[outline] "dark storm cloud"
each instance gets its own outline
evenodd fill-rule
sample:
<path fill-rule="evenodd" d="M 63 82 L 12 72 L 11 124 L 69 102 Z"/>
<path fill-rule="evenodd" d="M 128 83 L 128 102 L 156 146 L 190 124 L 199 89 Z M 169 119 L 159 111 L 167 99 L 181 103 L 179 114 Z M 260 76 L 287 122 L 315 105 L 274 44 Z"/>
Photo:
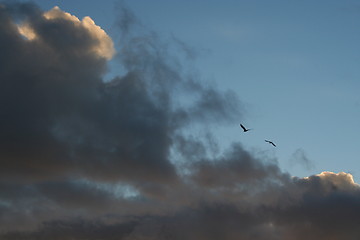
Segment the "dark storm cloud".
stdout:
<path fill-rule="evenodd" d="M 105 210 L 112 209 L 116 210 L 116 204 L 128 205 L 124 199 L 117 198 L 114 194 L 86 183 L 77 180 L 73 181 L 62 180 L 57 182 L 46 181 L 36 184 L 26 184 L 6 183 L 0 184 L 0 212 L 1 230 L 16 230 L 35 229 L 40 222 L 52 220 L 56 215 L 56 218 L 63 218 L 76 217 L 80 215 L 84 217 L 90 217 L 97 216 Z"/>
<path fill-rule="evenodd" d="M 214 239 L 268 239 L 272 240 L 279 239 L 293 239 L 298 240 L 306 238 L 311 240 L 324 239 L 357 239 L 360 235 L 358 228 L 360 208 L 359 200 L 360 194 L 359 187 L 352 182 L 346 174 L 323 173 L 306 179 L 295 179 L 283 184 L 263 191 L 267 191 L 279 199 L 269 204 L 266 199 L 255 200 L 262 197 L 262 194 L 257 194 L 252 198 L 258 203 L 245 202 L 240 196 L 237 202 L 209 202 L 201 201 L 195 206 L 184 208 L 171 214 L 161 215 L 152 215 L 114 219 L 110 222 L 87 220 L 56 221 L 46 222 L 38 231 L 18 232 L 10 232 L 4 235 L 5 239 L 45 239 L 60 236 L 64 239 L 114 239 Z"/>
<path fill-rule="evenodd" d="M 360 237 L 360 232 L 356 227 L 360 221 L 359 215 L 360 211 L 360 186 L 354 183 L 351 175 L 344 173 L 335 174 L 330 172 L 325 172 L 321 174 L 302 179 L 294 179 L 290 186 L 283 190 L 284 194 L 286 192 L 291 201 L 284 206 L 278 205 L 271 210 L 271 215 L 274 220 L 274 225 L 279 225 L 282 229 L 283 234 L 287 236 L 294 236 L 293 239 L 356 239 Z"/>
<path fill-rule="evenodd" d="M 73 197 L 76 191 L 83 189 L 67 179 L 85 178 L 95 180 L 112 182 L 121 181 L 132 184 L 150 196 L 162 193 L 161 183 L 172 184 L 178 181 L 175 165 L 169 159 L 170 150 L 173 144 L 175 133 L 191 121 L 212 121 L 218 118 L 226 119 L 239 113 L 235 103 L 232 108 L 227 107 L 227 93 L 221 93 L 210 87 L 203 87 L 195 80 L 184 80 L 177 62 L 172 60 L 165 47 L 153 34 L 142 36 L 128 37 L 119 50 L 119 58 L 126 74 L 105 84 L 102 78 L 106 71 L 107 56 L 100 52 L 105 37 L 99 38 L 99 30 L 94 28 L 88 18 L 82 22 L 57 8 L 45 13 L 33 4 L 3 4 L 0 9 L 0 44 L 1 48 L 0 63 L 0 106 L 1 110 L 0 127 L 1 134 L 0 139 L 1 181 L 5 183 L 12 182 L 19 185 L 19 195 L 24 194 L 24 201 L 30 199 L 27 188 L 32 189 L 35 200 L 39 195 L 40 203 L 44 198 L 62 207 L 80 203 L 77 199 L 87 199 L 88 195 Z M 189 82 L 198 88 L 191 90 L 196 102 L 187 107 L 172 103 L 180 92 L 190 89 Z M 8 204 L 18 197 L 3 200 L 4 208 L 11 209 L 16 206 Z M 61 189 L 61 194 L 57 195 L 50 189 Z M 29 211 L 35 210 L 29 202 L 29 207 Z M 125 21 L 125 25 L 133 21 Z M 132 16 L 126 13 L 127 18 Z"/>
<path fill-rule="evenodd" d="M 4 48 L 1 55 L 1 102 L 2 116 L 0 123 L 2 133 L 1 140 L 2 177 L 38 180 L 44 178 L 77 174 L 108 180 L 129 179 L 149 179 L 156 181 L 176 179 L 175 167 L 169 162 L 168 157 L 174 131 L 187 121 L 205 119 L 211 121 L 229 114 L 231 110 L 237 112 L 236 108 L 227 107 L 227 96 L 210 88 L 196 90 L 199 100 L 189 109 L 172 106 L 174 88 L 185 84 L 176 67 L 167 62 L 169 58 L 151 36 L 129 40 L 120 51 L 121 59 L 128 73 L 124 76 L 115 79 L 106 85 L 102 80 L 106 65 L 105 59 L 98 56 L 92 51 L 98 39 L 94 39 L 87 29 L 77 25 L 65 18 L 46 19 L 42 12 L 33 5 L 13 5 L 2 9 L 1 45 Z M 37 37 L 33 40 L 27 40 L 19 34 L 14 15 L 31 26 Z M 184 117 L 182 122 L 177 117 L 180 111 Z"/>
<path fill-rule="evenodd" d="M 59 221 L 47 222 L 43 224 L 42 232 L 21 232 L 9 233 L 2 236 L 4 240 L 10 240 L 14 239 L 25 240 L 31 240 L 36 239 L 36 240 L 59 239 L 63 240 L 80 239 L 94 240 L 97 239 L 104 239 L 109 240 L 122 239 L 131 233 L 137 224 L 136 222 L 129 222 L 122 224 L 104 224 L 100 222 L 86 221 L 80 219 L 78 220 L 73 220 L 69 222 Z"/>
<path fill-rule="evenodd" d="M 0 177 L 0 238 L 8 240 L 83 239 L 160 239 L 250 239 L 254 240 L 297 239 L 358 239 L 360 235 L 357 227 L 360 222 L 360 190 L 347 173 L 336 174 L 327 172 L 307 178 L 292 178 L 280 170 L 275 161 L 257 157 L 238 143 L 234 143 L 226 151 L 221 152 L 215 136 L 206 129 L 210 124 L 237 121 L 242 117 L 241 105 L 233 91 L 220 91 L 217 87 L 204 84 L 193 75 L 187 73 L 184 64 L 172 55 L 171 44 L 163 41 L 154 33 L 134 30 L 139 23 L 135 16 L 126 8 L 121 8 L 119 24 L 120 36 L 117 59 L 123 74 L 106 83 L 102 79 L 106 72 L 109 42 L 105 35 L 87 19 L 82 22 L 58 9 L 46 14 L 32 4 L 4 4 L 0 5 Z M 200 136 L 190 131 L 187 127 L 204 127 L 204 134 Z"/>
<path fill-rule="evenodd" d="M 196 162 L 192 167 L 194 172 L 193 175 L 194 180 L 199 184 L 210 188 L 215 187 L 228 188 L 232 189 L 239 185 L 250 185 L 257 182 L 266 182 L 264 179 L 274 180 L 282 175 L 277 165 L 271 163 L 267 164 L 255 158 L 248 152 L 244 150 L 240 144 L 234 144 L 229 152 L 225 153 L 224 156 L 219 159 L 208 161 L 210 160 L 204 160 Z"/>

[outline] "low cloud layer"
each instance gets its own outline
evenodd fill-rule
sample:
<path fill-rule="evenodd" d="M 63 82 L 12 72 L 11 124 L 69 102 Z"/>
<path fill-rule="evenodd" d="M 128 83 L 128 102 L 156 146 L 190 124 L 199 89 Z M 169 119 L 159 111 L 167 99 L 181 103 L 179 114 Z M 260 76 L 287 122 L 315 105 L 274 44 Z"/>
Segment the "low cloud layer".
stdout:
<path fill-rule="evenodd" d="M 225 150 L 221 149 L 208 127 L 240 120 L 243 114 L 240 101 L 234 92 L 220 90 L 197 79 L 174 54 L 169 43 L 162 41 L 155 33 L 134 30 L 139 22 L 129 10 L 122 7 L 119 22 L 120 43 L 115 54 L 113 41 L 89 16 L 81 20 L 57 7 L 45 13 L 34 4 L 13 4 L 1 3 L 0 8 L 0 165 L 0 238 L 5 240 L 80 239 L 127 239 L 268 239 L 359 239 L 360 231 L 356 229 L 360 222 L 360 189 L 350 174 L 325 172 L 306 178 L 294 178 L 280 170 L 275 159 L 260 158 L 243 148 L 242 143 L 234 143 Z M 114 56 L 123 74 L 108 81 L 104 80 L 108 62 Z M 194 129 L 202 129 L 203 135 L 195 133 Z"/>

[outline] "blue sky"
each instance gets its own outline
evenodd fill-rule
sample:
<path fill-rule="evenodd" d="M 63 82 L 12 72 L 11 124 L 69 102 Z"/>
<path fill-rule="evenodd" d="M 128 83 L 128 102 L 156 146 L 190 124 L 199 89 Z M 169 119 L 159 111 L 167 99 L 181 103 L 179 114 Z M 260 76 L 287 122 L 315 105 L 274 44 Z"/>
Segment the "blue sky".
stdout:
<path fill-rule="evenodd" d="M 356 180 L 360 180 L 359 164 L 360 100 L 358 89 L 360 89 L 359 47 L 360 37 L 360 4 L 355 1 L 165 1 L 125 1 L 125 5 L 133 12 L 146 29 L 154 31 L 166 40 L 173 36 L 189 46 L 197 56 L 191 63 L 204 81 L 215 83 L 219 88 L 235 90 L 246 109 L 246 113 L 238 121 L 255 130 L 244 136 L 238 127 L 238 122 L 218 130 L 217 134 L 224 146 L 233 141 L 240 141 L 249 149 L 260 151 L 269 151 L 279 162 L 281 167 L 292 174 L 301 177 L 325 171 L 340 171 L 351 172 Z M 111 36 L 116 36 L 116 1 L 77 1 L 73 2 L 57 1 L 36 1 L 45 11 L 55 5 L 79 17 L 89 16 Z M 293 155 L 298 149 L 302 150 L 312 164 L 311 170 L 299 162 L 291 160 Z M 266 138 L 271 139 L 279 145 L 275 150 L 262 141 Z"/>

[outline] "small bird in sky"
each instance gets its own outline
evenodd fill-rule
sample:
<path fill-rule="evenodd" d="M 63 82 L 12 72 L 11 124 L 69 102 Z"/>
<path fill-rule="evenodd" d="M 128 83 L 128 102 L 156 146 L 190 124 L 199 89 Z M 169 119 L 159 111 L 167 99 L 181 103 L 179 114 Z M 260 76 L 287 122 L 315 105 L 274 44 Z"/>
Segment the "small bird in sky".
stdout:
<path fill-rule="evenodd" d="M 274 146 L 275 147 L 277 146 L 271 141 L 267 140 L 264 141 Z"/>
<path fill-rule="evenodd" d="M 245 132 L 250 131 L 248 130 L 252 130 L 250 129 L 245 128 L 241 123 L 240 126 L 243 130 Z"/>

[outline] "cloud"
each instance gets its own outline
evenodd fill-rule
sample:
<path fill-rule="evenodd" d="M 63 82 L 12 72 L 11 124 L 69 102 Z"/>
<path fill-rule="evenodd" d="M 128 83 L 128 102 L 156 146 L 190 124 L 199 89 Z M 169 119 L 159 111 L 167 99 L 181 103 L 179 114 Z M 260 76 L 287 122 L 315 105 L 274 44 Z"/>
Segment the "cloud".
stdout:
<path fill-rule="evenodd" d="M 309 177 L 300 179 L 294 179 L 294 190 L 292 196 L 293 203 L 285 207 L 279 206 L 273 210 L 279 224 L 283 226 L 284 234 L 290 234 L 298 239 L 308 238 L 312 239 L 354 239 L 359 237 L 360 233 L 355 226 L 359 221 L 358 213 L 360 209 L 359 201 L 360 193 L 359 185 L 355 184 L 350 174 L 342 173 L 323 172 L 323 173 Z"/>
<path fill-rule="evenodd" d="M 326 172 L 318 175 L 300 179 L 292 178 L 280 185 L 274 185 L 253 196 L 254 202 L 246 201 L 239 196 L 237 201 L 231 202 L 226 200 L 213 202 L 201 201 L 190 207 L 184 207 L 170 214 L 151 214 L 137 216 L 101 219 L 94 220 L 78 219 L 44 222 L 40 228 L 36 231 L 9 232 L 3 235 L 4 239 L 45 239 L 60 236 L 64 239 L 134 239 L 217 239 L 221 237 L 227 239 L 301 239 L 306 238 L 311 239 L 355 239 L 360 236 L 356 226 L 359 220 L 358 214 L 360 209 L 359 200 L 360 194 L 358 186 L 351 181 L 350 175 L 343 173 L 338 174 Z M 265 193 L 272 195 L 279 199 L 270 203 L 268 199 L 264 198 Z M 337 182 L 338 188 L 327 188 L 326 184 Z"/>
<path fill-rule="evenodd" d="M 234 144 L 231 150 L 219 159 L 205 159 L 195 162 L 192 167 L 194 179 L 198 184 L 209 188 L 216 187 L 236 189 L 237 185 L 252 185 L 252 183 L 265 182 L 264 179 L 268 178 L 274 180 L 282 175 L 277 165 L 272 163 L 265 163 L 260 160 L 255 158 L 248 152 L 243 149 L 241 145 L 237 144 Z"/>
<path fill-rule="evenodd" d="M 48 11 L 43 13 L 42 16 L 46 19 L 49 24 L 52 23 L 64 21 L 65 22 L 74 24 L 76 28 L 83 30 L 87 30 L 89 36 L 94 40 L 94 44 L 88 49 L 100 57 L 111 59 L 115 53 L 114 45 L 112 39 L 107 35 L 105 31 L 95 24 L 95 22 L 88 16 L 84 17 L 81 21 L 75 16 L 63 11 L 57 6 Z M 40 29 L 33 25 L 34 22 L 24 20 L 26 21 L 18 25 L 18 31 L 26 38 L 31 41 L 44 35 L 38 32 Z M 62 38 L 61 36 L 58 37 Z"/>
<path fill-rule="evenodd" d="M 290 162 L 293 165 L 298 164 L 304 167 L 305 169 L 310 170 L 314 168 L 314 164 L 307 156 L 307 155 L 303 149 L 299 148 L 293 153 L 291 157 Z"/>
<path fill-rule="evenodd" d="M 146 31 L 133 31 L 138 21 L 129 9 L 123 8 L 120 24 L 121 44 L 118 45 L 116 59 L 124 74 L 105 82 L 103 78 L 107 71 L 107 62 L 113 55 L 112 39 L 88 17 L 82 20 L 57 8 L 44 12 L 33 4 L 3 4 L 0 9 L 0 143 L 0 238 L 8 240 L 58 239 L 231 239 L 356 239 L 360 236 L 357 229 L 360 213 L 359 188 L 350 174 L 325 172 L 306 178 L 293 178 L 281 171 L 275 160 L 256 157 L 239 143 L 234 143 L 224 151 L 220 151 L 216 138 L 206 127 L 237 121 L 243 114 L 240 101 L 233 91 L 220 91 L 216 86 L 205 84 L 193 75 L 178 58 L 174 57 L 169 42 L 165 42 L 154 33 Z M 195 134 L 194 128 L 202 129 L 203 135 Z"/>
<path fill-rule="evenodd" d="M 75 17 L 62 12 L 56 8 L 50 11 L 50 17 L 44 17 L 44 13 L 32 5 L 13 5 L 2 10 L 3 21 L 1 42 L 6 48 L 1 56 L 1 95 L 3 115 L 1 122 L 3 133 L 1 140 L 2 176 L 27 181 L 34 181 L 65 176 L 80 175 L 110 180 L 133 178 L 168 179 L 176 177 L 175 170 L 167 158 L 168 151 L 171 141 L 170 131 L 172 127 L 168 108 L 160 106 L 152 99 L 154 95 L 147 90 L 143 79 L 135 72 L 129 72 L 126 76 L 116 79 L 110 84 L 106 84 L 101 80 L 106 68 L 106 59 L 100 57 L 92 51 L 98 46 L 98 41 L 83 24 L 74 24 Z M 38 36 L 30 42 L 20 36 L 11 13 L 19 15 L 27 24 L 32 26 Z"/>

